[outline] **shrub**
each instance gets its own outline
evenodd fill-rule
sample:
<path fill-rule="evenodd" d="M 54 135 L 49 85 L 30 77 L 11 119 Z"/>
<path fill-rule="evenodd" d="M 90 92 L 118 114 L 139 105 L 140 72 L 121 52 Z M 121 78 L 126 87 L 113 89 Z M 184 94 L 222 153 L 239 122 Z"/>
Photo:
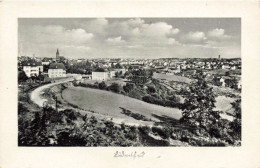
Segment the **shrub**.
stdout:
<path fill-rule="evenodd" d="M 105 89 L 107 86 L 105 82 L 103 80 L 102 82 L 98 84 L 98 88 L 101 89 Z"/>
<path fill-rule="evenodd" d="M 130 126 L 130 129 L 126 132 L 125 137 L 128 139 L 132 140 L 136 140 L 137 136 L 137 130 L 135 126 Z"/>
<path fill-rule="evenodd" d="M 149 93 L 155 93 L 156 91 L 155 87 L 151 86 L 147 86 L 149 87 L 147 89 Z"/>
<path fill-rule="evenodd" d="M 145 134 L 149 134 L 149 133 L 151 130 L 152 129 L 148 126 L 139 126 L 138 129 L 141 133 Z"/>
<path fill-rule="evenodd" d="M 117 93 L 121 92 L 120 91 L 120 85 L 117 83 L 113 83 L 109 86 L 109 90 L 113 91 Z"/>
<path fill-rule="evenodd" d="M 134 83 L 125 83 L 127 84 L 123 86 L 123 90 L 127 93 L 128 93 L 132 90 L 134 89 L 135 85 Z"/>
<path fill-rule="evenodd" d="M 18 104 L 18 114 L 21 114 L 27 111 L 29 110 L 24 106 L 24 103 L 23 105 L 20 101 Z"/>
<path fill-rule="evenodd" d="M 161 128 L 153 126 L 152 128 L 152 132 L 162 137 L 163 138 L 167 138 L 167 136 L 164 130 Z"/>

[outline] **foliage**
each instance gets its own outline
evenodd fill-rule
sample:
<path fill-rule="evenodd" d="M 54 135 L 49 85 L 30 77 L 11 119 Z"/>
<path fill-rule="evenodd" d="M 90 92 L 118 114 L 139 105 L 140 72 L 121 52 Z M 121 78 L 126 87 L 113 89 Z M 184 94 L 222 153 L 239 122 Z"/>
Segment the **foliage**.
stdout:
<path fill-rule="evenodd" d="M 18 82 L 25 82 L 28 78 L 25 72 L 23 71 L 22 71 L 18 73 Z"/>
<path fill-rule="evenodd" d="M 115 66 L 115 68 L 119 69 L 123 68 L 121 64 L 119 63 L 118 62 Z"/>
<path fill-rule="evenodd" d="M 206 82 L 202 76 L 198 76 L 196 81 L 192 83 L 188 89 L 188 94 L 183 105 L 183 111 L 181 121 L 195 128 L 207 130 L 208 128 L 216 123 L 220 117 L 218 112 L 213 110 L 215 101 L 215 97 L 212 88 L 208 86 Z"/>
<path fill-rule="evenodd" d="M 231 129 L 233 130 L 232 135 L 239 139 L 241 139 L 241 97 L 239 97 L 236 101 L 232 103 L 232 105 L 234 109 L 234 119 L 232 123 L 231 124 Z"/>
<path fill-rule="evenodd" d="M 174 107 L 172 108 L 179 107 L 177 108 L 183 107 L 181 106 L 183 105 L 178 102 L 167 100 L 158 99 L 158 98 L 152 96 L 146 95 L 148 96 L 144 96 L 143 95 L 142 100 L 148 103 L 159 105 L 163 106 Z"/>
<path fill-rule="evenodd" d="M 236 78 L 230 78 L 232 79 L 227 79 L 225 80 L 226 86 L 231 88 L 236 89 L 238 88 L 237 85 L 238 82 Z"/>
<path fill-rule="evenodd" d="M 98 67 L 93 71 L 98 72 L 105 72 L 105 69 L 103 68 Z"/>
<path fill-rule="evenodd" d="M 121 89 L 120 85 L 117 83 L 113 83 L 109 86 L 109 90 L 110 90 L 114 92 L 119 93 Z"/>
<path fill-rule="evenodd" d="M 153 75 L 153 71 L 151 70 L 146 70 L 140 69 L 138 70 L 129 70 L 131 71 L 126 74 L 129 74 L 125 77 L 128 79 L 138 85 L 141 85 L 146 83 L 151 79 Z"/>
<path fill-rule="evenodd" d="M 125 83 L 127 84 L 123 86 L 123 90 L 127 93 L 128 93 L 135 88 L 135 84 L 133 83 Z"/>
<path fill-rule="evenodd" d="M 122 114 L 124 114 L 137 120 L 148 121 L 150 121 L 150 119 L 149 119 L 145 116 L 141 114 L 132 112 L 132 111 L 124 109 L 125 108 L 121 108 L 122 110 Z"/>
<path fill-rule="evenodd" d="M 98 88 L 101 89 L 106 89 L 107 86 L 105 82 L 103 80 L 102 82 L 98 84 Z"/>
<path fill-rule="evenodd" d="M 155 93 L 156 91 L 155 87 L 151 86 L 147 86 L 149 87 L 147 89 L 149 93 Z"/>

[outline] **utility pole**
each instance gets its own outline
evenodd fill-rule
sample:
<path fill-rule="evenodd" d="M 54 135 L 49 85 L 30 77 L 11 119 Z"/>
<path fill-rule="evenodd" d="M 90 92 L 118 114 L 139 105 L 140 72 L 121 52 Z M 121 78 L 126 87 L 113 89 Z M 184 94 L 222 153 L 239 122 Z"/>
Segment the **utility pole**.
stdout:
<path fill-rule="evenodd" d="M 58 112 L 58 107 L 57 100 L 57 96 L 55 96 L 55 104 L 56 112 Z"/>
<path fill-rule="evenodd" d="M 46 109 L 48 106 L 48 104 L 46 100 L 44 103 L 43 101 L 43 114 L 41 120 L 41 129 L 45 129 L 46 121 Z"/>

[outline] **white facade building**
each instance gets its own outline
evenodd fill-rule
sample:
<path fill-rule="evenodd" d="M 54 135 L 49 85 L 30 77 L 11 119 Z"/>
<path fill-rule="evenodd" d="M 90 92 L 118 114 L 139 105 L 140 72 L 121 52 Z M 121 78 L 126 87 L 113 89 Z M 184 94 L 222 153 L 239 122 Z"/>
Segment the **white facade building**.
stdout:
<path fill-rule="evenodd" d="M 52 65 L 51 63 L 49 70 L 48 69 L 48 74 L 49 78 L 55 78 L 62 77 L 66 77 L 66 71 L 65 67 L 63 63 L 53 63 Z"/>
<path fill-rule="evenodd" d="M 111 77 L 110 76 L 109 72 L 92 72 L 92 80 L 106 81 L 107 80 Z"/>
<path fill-rule="evenodd" d="M 41 73 L 39 72 L 43 72 L 43 67 L 41 63 L 42 62 L 31 61 L 29 61 L 23 64 L 23 70 L 27 76 L 28 77 L 35 76 L 37 76 Z"/>

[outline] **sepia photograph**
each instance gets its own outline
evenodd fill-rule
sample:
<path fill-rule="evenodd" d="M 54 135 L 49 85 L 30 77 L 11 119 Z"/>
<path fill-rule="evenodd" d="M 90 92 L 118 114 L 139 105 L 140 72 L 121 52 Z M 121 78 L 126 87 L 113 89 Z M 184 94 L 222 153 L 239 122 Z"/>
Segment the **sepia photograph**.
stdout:
<path fill-rule="evenodd" d="M 64 147 L 69 146 L 102 147 L 110 146 L 117 147 L 178 147 L 241 146 L 241 91 L 242 87 L 241 78 L 241 18 L 209 18 L 205 17 L 193 18 L 155 17 L 109 18 L 95 17 L 97 18 L 18 18 L 18 55 L 17 59 L 18 87 L 18 146 L 42 146 L 59 146 Z"/>

